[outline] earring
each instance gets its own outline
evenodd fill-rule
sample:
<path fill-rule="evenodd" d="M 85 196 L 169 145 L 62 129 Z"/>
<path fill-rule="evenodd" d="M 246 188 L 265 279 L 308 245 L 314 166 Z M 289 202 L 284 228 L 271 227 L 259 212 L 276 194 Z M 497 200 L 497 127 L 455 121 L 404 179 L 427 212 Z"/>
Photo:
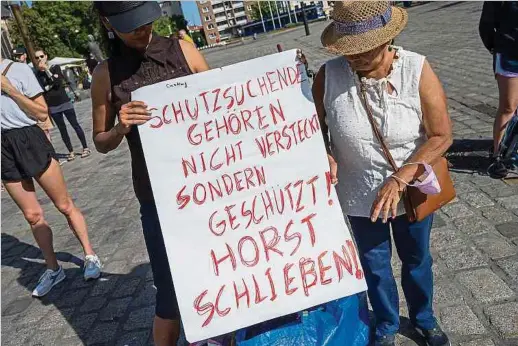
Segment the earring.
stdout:
<path fill-rule="evenodd" d="M 108 31 L 108 37 L 111 41 L 112 40 L 115 38 L 113 31 Z"/>
<path fill-rule="evenodd" d="M 390 53 L 393 49 L 392 46 L 389 45 L 388 50 Z"/>

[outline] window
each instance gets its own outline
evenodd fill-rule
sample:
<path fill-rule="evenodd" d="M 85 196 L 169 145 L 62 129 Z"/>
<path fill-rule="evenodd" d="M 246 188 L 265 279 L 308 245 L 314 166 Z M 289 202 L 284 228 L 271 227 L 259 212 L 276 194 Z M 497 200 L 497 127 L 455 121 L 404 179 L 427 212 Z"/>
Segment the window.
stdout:
<path fill-rule="evenodd" d="M 210 30 L 214 29 L 214 23 L 213 25 L 212 23 L 208 25 L 208 29 Z"/>
<path fill-rule="evenodd" d="M 167 16 L 167 11 L 163 11 L 163 16 Z"/>
<path fill-rule="evenodd" d="M 211 21 L 212 17 L 210 16 L 205 16 L 205 21 Z"/>
<path fill-rule="evenodd" d="M 210 33 L 209 36 L 210 39 L 215 39 L 216 38 L 216 34 L 212 33 Z"/>
<path fill-rule="evenodd" d="M 203 9 L 202 7 L 202 12 L 205 13 L 209 12 L 209 11 L 208 7 L 204 7 Z"/>
<path fill-rule="evenodd" d="M 207 0 L 203 0 L 205 1 L 199 1 L 200 4 L 203 4 L 207 2 Z"/>

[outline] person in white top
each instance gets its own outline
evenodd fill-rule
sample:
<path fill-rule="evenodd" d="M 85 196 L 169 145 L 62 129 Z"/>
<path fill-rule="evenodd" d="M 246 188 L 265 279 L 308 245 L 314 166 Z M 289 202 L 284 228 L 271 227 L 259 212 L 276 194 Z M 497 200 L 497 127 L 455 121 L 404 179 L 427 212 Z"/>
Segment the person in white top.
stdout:
<path fill-rule="evenodd" d="M 440 82 L 424 56 L 390 45 L 407 23 L 407 12 L 401 8 L 390 6 L 388 2 L 347 1 L 335 3 L 332 22 L 322 33 L 321 40 L 324 47 L 340 56 L 327 62 L 316 75 L 313 87 L 313 95 L 327 147 L 332 179 L 336 186 L 343 212 L 348 218 L 357 243 L 368 286 L 368 294 L 376 319 L 375 345 L 393 345 L 399 328 L 399 299 L 391 265 L 391 227 L 398 254 L 402 261 L 402 285 L 408 305 L 411 321 L 429 346 L 450 345 L 448 338 L 438 325 L 432 309 L 433 295 L 432 259 L 429 246 L 433 215 L 419 222 L 410 223 L 400 202 L 402 191 L 424 173 L 424 163 L 429 164 L 444 154 L 452 142 L 451 123 L 447 110 L 446 98 Z M 393 157 L 400 169 L 393 172 L 369 121 L 362 90 L 365 90 L 365 99 Z"/>
<path fill-rule="evenodd" d="M 43 95 L 43 91 L 32 70 L 28 65 L 0 58 L 1 84 L 1 110 L 0 114 L 1 132 L 1 179 L 7 191 L 22 212 L 31 229 L 46 262 L 47 269 L 40 278 L 32 294 L 35 298 L 44 296 L 56 285 L 65 279 L 65 272 L 58 263 L 53 246 L 53 233 L 43 214 L 43 210 L 36 195 L 34 181 L 38 183 L 57 208 L 66 218 L 71 229 L 82 245 L 85 254 L 84 273 L 85 280 L 96 279 L 101 275 L 101 263 L 94 251 L 89 240 L 86 222 L 83 215 L 74 203 L 68 192 L 64 178 L 53 147 L 41 128 L 37 126 L 37 121 L 44 122 L 48 117 L 48 108 Z"/>

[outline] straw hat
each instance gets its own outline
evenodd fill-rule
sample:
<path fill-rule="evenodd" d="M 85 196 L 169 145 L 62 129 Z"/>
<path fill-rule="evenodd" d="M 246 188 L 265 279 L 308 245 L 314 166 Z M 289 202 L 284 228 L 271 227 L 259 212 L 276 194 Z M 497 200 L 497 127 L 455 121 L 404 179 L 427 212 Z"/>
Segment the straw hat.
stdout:
<path fill-rule="evenodd" d="M 407 12 L 403 9 L 395 6 L 390 6 L 388 2 L 382 1 L 346 1 L 340 2 L 336 1 L 331 17 L 333 22 L 325 28 L 321 36 L 321 41 L 324 47 L 333 52 L 343 55 L 353 55 L 363 53 L 369 51 L 390 41 L 400 33 L 406 25 L 408 20 Z"/>

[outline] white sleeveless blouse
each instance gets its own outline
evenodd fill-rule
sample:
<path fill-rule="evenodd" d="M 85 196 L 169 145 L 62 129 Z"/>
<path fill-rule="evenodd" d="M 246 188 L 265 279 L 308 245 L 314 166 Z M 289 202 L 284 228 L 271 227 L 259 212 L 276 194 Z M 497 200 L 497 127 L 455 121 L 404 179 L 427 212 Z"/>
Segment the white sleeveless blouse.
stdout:
<path fill-rule="evenodd" d="M 373 132 L 360 95 L 360 81 L 356 73 L 352 70 L 344 57 L 339 57 L 325 63 L 325 87 L 324 104 L 331 140 L 331 148 L 338 165 L 338 176 L 337 192 L 344 214 L 352 216 L 369 217 L 372 205 L 382 184 L 393 172 Z M 418 54 L 395 47 L 398 58 L 394 60 L 390 75 L 380 80 L 362 78 L 367 86 L 367 97 L 375 119 L 383 135 L 391 153 L 398 166 L 404 163 L 427 138 L 423 127 L 419 88 L 421 73 L 425 57 Z M 393 95 L 387 92 L 387 82 L 393 86 Z M 404 213 L 403 202 L 398 207 L 398 216 Z"/>

